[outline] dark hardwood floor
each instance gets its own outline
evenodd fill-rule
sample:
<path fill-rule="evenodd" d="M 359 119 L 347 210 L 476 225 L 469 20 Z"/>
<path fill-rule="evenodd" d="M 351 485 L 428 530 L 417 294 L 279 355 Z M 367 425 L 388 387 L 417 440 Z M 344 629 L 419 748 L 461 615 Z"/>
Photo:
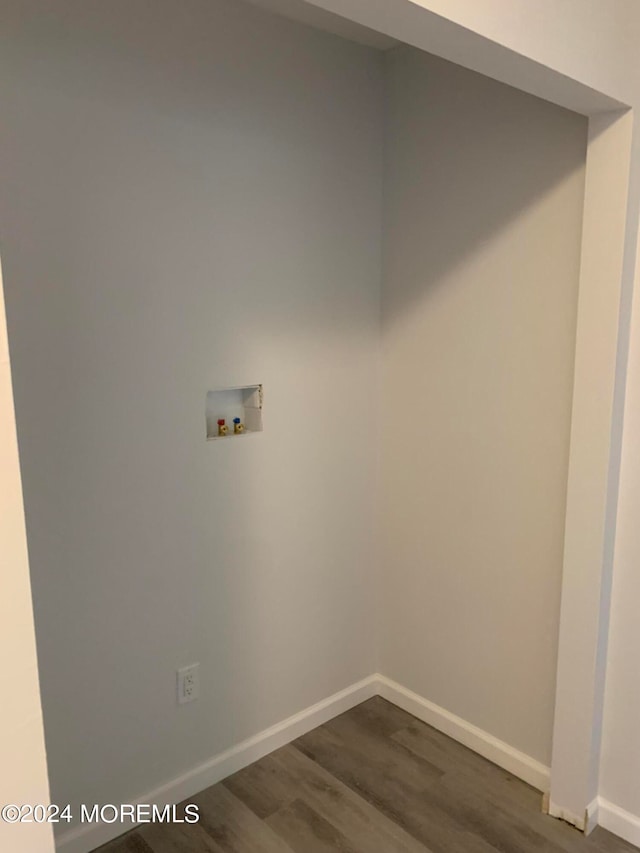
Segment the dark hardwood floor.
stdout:
<path fill-rule="evenodd" d="M 599 828 L 587 838 L 570 826 L 541 814 L 541 793 L 381 698 L 373 698 L 188 800 L 201 808 L 199 824 L 147 824 L 100 848 L 100 853 L 368 853 L 538 853 L 626 853 L 637 849 Z"/>

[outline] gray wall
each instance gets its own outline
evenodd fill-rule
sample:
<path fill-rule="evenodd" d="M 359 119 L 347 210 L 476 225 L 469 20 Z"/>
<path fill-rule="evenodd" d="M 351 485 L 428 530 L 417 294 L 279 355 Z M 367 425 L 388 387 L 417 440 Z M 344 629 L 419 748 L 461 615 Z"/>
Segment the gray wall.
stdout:
<path fill-rule="evenodd" d="M 387 57 L 387 154 L 383 304 L 383 346 L 381 507 L 385 536 L 380 599 L 380 672 L 547 765 L 550 761 L 577 299 L 587 122 L 581 117 L 413 49 L 399 47 Z"/>
<path fill-rule="evenodd" d="M 129 0 L 35 3 L 26 1 L 4 8 L 0 49 L 1 142 L 0 229 L 53 802 L 127 802 L 226 748 L 374 671 L 370 598 L 375 430 L 350 427 L 369 405 L 376 381 L 379 311 L 382 146 L 380 57 L 372 51 L 229 0 Z M 205 396 L 208 388 L 264 382 L 265 433 L 229 442 L 205 443 Z M 201 700 L 177 707 L 174 670 L 195 660 L 201 662 Z"/>
<path fill-rule="evenodd" d="M 0 48 L 1 143 L 0 228 L 53 801 L 125 802 L 376 669 L 545 763 L 549 757 L 586 135 L 583 119 L 408 48 L 387 56 L 387 143 L 383 316 L 382 443 L 377 434 L 383 165 L 383 61 L 380 54 L 227 0 L 60 2 L 50 14 L 44 3 L 25 0 L 4 15 Z M 203 441 L 206 390 L 257 382 L 265 385 L 265 433 L 229 443 Z M 194 660 L 201 663 L 202 698 L 180 709 L 175 703 L 175 669 Z M 380 451 L 383 544 L 377 633 L 374 621 L 376 458 Z"/>

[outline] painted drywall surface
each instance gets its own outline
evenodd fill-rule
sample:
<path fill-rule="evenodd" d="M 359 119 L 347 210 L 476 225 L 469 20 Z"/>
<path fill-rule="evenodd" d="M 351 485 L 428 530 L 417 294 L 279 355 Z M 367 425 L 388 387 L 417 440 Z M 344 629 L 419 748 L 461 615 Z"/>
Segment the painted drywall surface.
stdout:
<path fill-rule="evenodd" d="M 631 105 L 640 103 L 640 69 L 637 62 L 637 45 L 640 34 L 640 13 L 635 0 L 538 0 L 534 4 L 526 0 L 305 0 L 308 4 L 345 17 L 386 35 L 414 44 L 414 38 L 420 38 L 420 48 L 451 57 L 456 45 L 465 41 L 465 30 L 472 38 L 462 64 L 470 68 L 478 61 L 493 64 L 495 69 L 519 55 L 563 75 L 568 79 Z M 493 42 L 493 57 L 481 46 L 481 38 Z M 563 85 L 562 80 L 549 78 L 547 83 L 558 91 Z M 410 25 L 421 32 L 411 34 Z M 428 43 L 436 31 L 436 41 Z M 529 61 L 529 73 L 535 72 Z"/>
<path fill-rule="evenodd" d="M 1 273 L 0 274 L 0 566 L 0 660 L 3 676 L 2 702 L 0 706 L 0 804 L 49 804 L 49 796 L 30 584 L 15 423 Z M 46 853 L 53 850 L 53 837 L 50 823 L 14 823 L 0 820 L 0 848 L 18 853 Z"/>
<path fill-rule="evenodd" d="M 603 798 L 636 818 L 635 843 L 639 838 L 637 827 L 640 816 L 640 741 L 638 737 L 637 722 L 640 711 L 640 674 L 637 651 L 640 646 L 640 628 L 637 612 L 637 603 L 640 592 L 640 538 L 638 530 L 638 507 L 640 503 L 640 444 L 638 440 L 640 424 L 640 307 L 636 288 L 631 316 L 630 345 L 626 387 L 623 449 L 622 453 L 611 611 L 607 665 L 600 781 L 600 793 Z"/>
<path fill-rule="evenodd" d="M 593 0 L 556 4 L 543 10 L 542 4 L 503 2 L 450 2 L 446 4 L 423 3 L 515 50 L 519 49 L 537 61 L 544 61 L 577 79 L 583 79 L 619 98 L 635 104 L 640 103 L 638 89 L 633 82 L 637 73 L 637 4 L 617 2 L 613 16 L 611 3 Z M 617 565 L 612 618 L 612 646 L 618 677 L 609 679 L 606 729 L 611 738 L 605 737 L 604 790 L 609 797 L 620 791 L 619 801 L 632 808 L 637 796 L 636 782 L 640 760 L 629 746 L 635 742 L 636 724 L 640 705 L 635 674 L 636 625 L 628 609 L 637 592 L 633 566 L 637 564 L 640 551 L 634 534 L 640 477 L 636 448 L 637 422 L 632 413 L 639 408 L 634 394 L 640 383 L 635 366 L 637 358 L 631 364 L 628 380 L 628 421 L 631 426 L 626 430 L 624 474 L 620 499 L 620 525 L 623 529 L 617 551 Z M 125 85 L 131 79 L 124 67 L 136 64 L 144 79 L 144 61 L 137 55 L 123 58 L 122 65 L 114 69 L 123 85 L 114 102 L 128 96 L 134 104 L 141 87 Z M 396 17 L 400 2 L 356 0 L 350 4 L 372 14 L 378 6 L 389 19 Z M 66 76 L 66 88 L 88 91 L 85 74 Z M 181 96 L 193 106 L 193 99 L 202 95 L 202 88 L 192 84 Z M 132 17 L 129 6 L 129 22 L 137 39 L 145 15 Z M 27 59 L 32 71 L 40 62 L 37 49 Z M 3 45 L 3 55 L 8 63 L 12 45 Z M 60 73 L 50 64 L 45 66 L 55 79 Z M 107 27 L 106 32 L 121 38 L 126 28 L 114 33 Z M 634 337 L 640 334 L 639 322 L 634 319 Z M 347 7 L 347 0 L 336 0 L 333 6 Z M 9 13 L 5 4 L 2 21 L 6 24 Z M 54 37 L 64 43 L 66 37 L 59 31 Z M 14 46 L 24 47 L 24 42 L 13 40 Z M 74 19 L 71 15 L 65 24 L 70 27 Z M 89 72 L 91 67 L 85 63 L 82 70 Z M 166 85 L 172 85 L 171 78 L 165 78 Z M 621 13 L 624 23 L 617 26 Z M 374 25 L 373 19 L 364 22 Z"/>
<path fill-rule="evenodd" d="M 335 15 L 309 3 L 304 0 L 246 0 L 254 5 L 283 16 L 338 35 L 355 42 L 368 45 L 383 50 L 394 46 L 396 42 L 383 34 L 364 28 L 344 17 Z"/>
<path fill-rule="evenodd" d="M 640 36 L 640 6 L 633 0 L 542 0 L 533 4 L 524 0 L 310 0 L 313 4 L 355 20 L 364 25 L 452 59 L 501 80 L 507 80 L 548 99 L 590 112 L 607 107 L 599 94 L 585 90 L 590 87 L 638 110 L 640 106 L 640 65 L 637 60 L 637 47 Z M 612 487 L 621 471 L 615 523 L 607 535 L 616 534 L 602 747 L 601 794 L 640 819 L 640 797 L 637 780 L 640 776 L 640 743 L 636 729 L 640 712 L 640 677 L 636 663 L 636 650 L 640 645 L 640 629 L 633 604 L 638 598 L 637 567 L 640 563 L 640 541 L 636 530 L 640 498 L 640 457 L 637 438 L 640 419 L 640 307 L 632 292 L 640 279 L 636 265 L 640 195 L 640 135 L 636 121 L 633 138 L 620 327 L 619 387 L 626 389 L 620 398 L 613 427 Z M 625 416 L 621 460 L 617 457 L 623 407 Z M 583 696 L 585 704 L 593 703 L 593 696 Z M 537 70 L 522 58 L 539 63 Z M 545 68 L 565 76 L 545 74 Z"/>
<path fill-rule="evenodd" d="M 228 0 L 115 3 L 62 2 L 50 16 L 47 4 L 16 3 L 3 26 L 0 108 L 3 120 L 0 223 L 43 694 L 53 799 L 58 802 L 127 802 L 224 749 L 374 671 L 371 588 L 375 419 L 361 420 L 375 396 L 379 325 L 381 150 L 380 56 L 372 51 Z M 205 398 L 207 389 L 264 383 L 264 433 L 228 442 L 205 442 Z M 176 705 L 175 670 L 196 660 L 200 662 L 201 696 L 197 703 Z"/>
<path fill-rule="evenodd" d="M 314 5 L 356 21 L 362 25 L 548 100 L 586 114 L 615 108 L 621 103 L 630 104 L 638 79 L 635 46 L 640 30 L 640 15 L 632 0 L 609 1 L 605 0 L 568 0 L 560 5 L 548 0 L 533 5 L 523 0 L 481 0 L 477 3 L 472 0 L 374 0 L 307 0 Z"/>
<path fill-rule="evenodd" d="M 640 503 L 640 454 L 637 447 L 640 430 L 640 308 L 637 295 L 638 271 L 635 264 L 640 186 L 640 135 L 636 117 L 629 188 L 627 241 L 620 323 L 621 338 L 619 380 L 625 388 L 624 413 L 613 579 L 603 727 L 600 795 L 640 819 L 640 742 L 637 724 L 640 713 L 640 679 L 636 651 L 640 646 L 640 629 L 635 604 L 640 593 L 637 568 L 640 563 L 640 543 L 637 520 Z M 640 65 L 636 59 L 640 28 L 640 7 L 632 0 L 569 0 L 560 4 L 551 0 L 534 4 L 509 0 L 415 0 L 415 4 L 440 14 L 469 30 L 597 89 L 632 106 L 636 114 L 640 106 Z M 502 80 L 508 65 L 513 72 L 513 58 L 505 57 L 503 65 L 484 56 L 481 48 L 467 50 L 466 61 Z M 354 1 L 348 5 L 360 7 L 360 21 L 374 27 L 375 5 L 382 20 L 386 11 L 381 3 Z M 559 81 L 549 82 L 547 97 L 561 97 Z M 385 32 L 399 38 L 398 29 L 384 27 Z M 391 17 L 407 3 L 399 0 Z M 620 422 L 614 424 L 614 442 L 620 429 Z M 613 483 L 615 487 L 617 463 L 614 457 Z M 632 302 L 631 291 L 634 280 L 636 293 Z M 321 5 L 336 11 L 334 3 Z M 428 38 L 426 30 L 420 35 L 423 42 Z M 630 345 L 628 357 L 625 351 L 628 341 Z M 348 0 L 338 4 L 346 8 Z"/>
<path fill-rule="evenodd" d="M 382 514 L 387 530 L 381 573 L 381 672 L 547 765 L 550 761 L 579 264 L 586 141 L 585 119 L 407 47 L 388 54 L 387 143 L 383 317 Z"/>
<path fill-rule="evenodd" d="M 636 239 L 640 160 L 640 132 L 636 114 L 630 195 L 630 210 L 627 258 L 628 271 L 636 283 L 632 311 L 630 295 L 626 294 L 622 305 L 621 330 L 626 340 L 631 316 L 624 410 L 624 423 L 607 664 L 600 783 L 600 796 L 640 819 L 640 739 L 637 734 L 640 715 L 640 669 L 637 663 L 637 650 L 640 646 L 640 622 L 637 616 L 637 602 L 640 595 L 640 536 L 638 530 L 640 494 L 640 308 L 637 291 L 640 276 L 633 257 Z M 419 0 L 420 4 L 446 16 L 607 92 L 633 106 L 636 113 L 640 107 L 640 65 L 636 59 L 640 27 L 640 10 L 633 0 L 574 2 L 517 3 L 488 0 L 480 3 L 461 0 Z"/>
<path fill-rule="evenodd" d="M 621 100 L 632 103 L 637 96 L 640 71 L 633 60 L 640 35 L 640 17 L 635 0 L 565 0 L 561 4 L 554 0 L 538 0 L 534 5 L 524 0 L 422 0 L 410 0 L 414 4 L 442 16 L 530 58 Z"/>
<path fill-rule="evenodd" d="M 590 112 L 608 107 L 601 97 L 588 86 L 635 108 L 640 108 L 640 65 L 636 59 L 640 28 L 640 9 L 634 0 L 567 0 L 563 3 L 547 0 L 533 4 L 520 0 L 311 0 L 316 6 L 351 18 L 393 37 L 446 56 L 500 80 L 507 80 L 543 97 Z M 637 566 L 640 562 L 640 542 L 636 531 L 640 501 L 640 461 L 637 436 L 640 419 L 640 361 L 637 355 L 640 345 L 640 310 L 636 296 L 632 313 L 632 288 L 639 277 L 635 266 L 640 188 L 640 136 L 636 122 L 633 141 L 620 324 L 620 356 L 617 381 L 626 390 L 618 404 L 613 428 L 612 489 L 621 470 L 616 522 L 607 535 L 608 539 L 617 530 L 614 564 L 602 753 L 601 794 L 640 818 L 640 802 L 637 781 L 640 775 L 640 742 L 637 736 L 637 721 L 640 714 L 640 684 L 635 651 L 640 644 L 640 630 L 633 603 L 638 599 Z M 623 402 L 625 407 L 625 424 L 622 439 L 622 465 L 617 457 Z M 561 73 L 565 79 L 545 73 L 545 68 Z M 537 70 L 522 58 L 539 63 Z M 592 703 L 592 696 L 584 696 L 585 704 Z M 416 14 L 417 10 L 425 13 L 423 20 Z M 615 510 L 615 493 L 610 508 Z M 597 656 L 608 652 L 601 647 Z M 631 355 L 626 352 L 630 340 Z M 611 580 L 605 576 L 605 588 Z"/>

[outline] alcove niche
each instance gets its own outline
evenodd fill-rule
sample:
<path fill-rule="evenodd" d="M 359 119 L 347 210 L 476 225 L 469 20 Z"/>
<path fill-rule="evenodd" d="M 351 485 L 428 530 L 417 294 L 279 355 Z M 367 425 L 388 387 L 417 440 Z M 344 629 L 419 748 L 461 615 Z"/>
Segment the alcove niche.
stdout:
<path fill-rule="evenodd" d="M 238 438 L 263 431 L 262 409 L 263 405 L 263 384 L 252 385 L 224 388 L 208 391 L 206 397 L 206 433 L 207 441 L 220 440 L 228 440 L 232 438 Z M 227 435 L 220 435 L 218 422 L 223 418 L 228 429 Z M 234 418 L 240 418 L 240 422 L 244 428 L 242 432 L 234 432 Z"/>

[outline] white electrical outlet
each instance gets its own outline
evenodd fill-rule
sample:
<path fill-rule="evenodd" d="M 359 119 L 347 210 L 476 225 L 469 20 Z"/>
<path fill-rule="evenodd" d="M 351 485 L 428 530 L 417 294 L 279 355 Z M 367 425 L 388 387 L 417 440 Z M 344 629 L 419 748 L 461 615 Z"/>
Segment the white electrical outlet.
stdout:
<path fill-rule="evenodd" d="M 184 704 L 193 701 L 199 698 L 200 690 L 199 667 L 199 663 L 195 663 L 177 670 L 177 688 L 178 704 Z"/>

